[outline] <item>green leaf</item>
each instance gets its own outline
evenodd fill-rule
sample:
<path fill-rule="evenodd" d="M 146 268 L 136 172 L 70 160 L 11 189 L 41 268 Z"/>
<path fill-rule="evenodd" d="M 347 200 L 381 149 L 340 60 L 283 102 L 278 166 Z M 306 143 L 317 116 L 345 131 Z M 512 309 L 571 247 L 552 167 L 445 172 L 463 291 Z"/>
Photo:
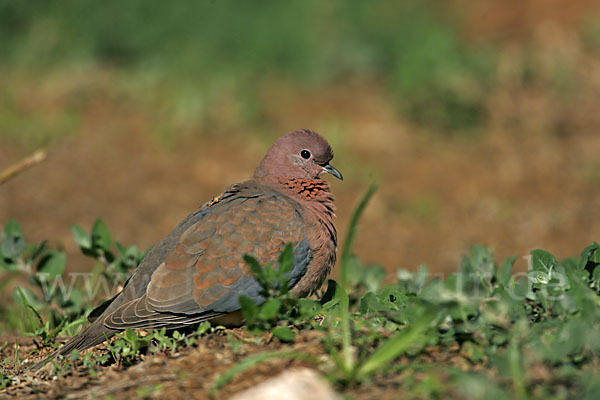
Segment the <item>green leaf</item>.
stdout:
<path fill-rule="evenodd" d="M 319 313 L 320 313 L 322 308 L 320 303 L 318 301 L 310 299 L 297 299 L 297 307 L 299 311 L 300 318 L 306 319 L 312 319 Z"/>
<path fill-rule="evenodd" d="M 90 237 L 84 229 L 83 229 L 79 226 L 73 223 L 72 228 L 72 232 L 75 240 L 79 247 L 83 249 L 90 249 L 92 246 L 92 241 Z"/>
<path fill-rule="evenodd" d="M 249 255 L 244 255 L 243 258 L 246 263 L 250 268 L 252 273 L 260 280 L 260 279 L 264 274 L 262 266 L 259 263 L 255 258 Z"/>
<path fill-rule="evenodd" d="M 295 337 L 295 333 L 291 328 L 282 326 L 281 327 L 277 327 L 272 330 L 272 334 L 279 339 L 284 342 L 290 342 L 294 341 Z"/>
<path fill-rule="evenodd" d="M 511 256 L 502 262 L 496 272 L 496 278 L 498 282 L 504 285 L 508 285 L 512 273 L 512 269 L 515 262 L 518 256 Z"/>
<path fill-rule="evenodd" d="M 362 281 L 364 273 L 365 267 L 360 258 L 353 254 L 348 257 L 347 263 L 347 280 L 348 278 L 347 284 L 350 286 L 358 286 Z"/>
<path fill-rule="evenodd" d="M 34 306 L 42 305 L 35 295 L 30 289 L 26 288 L 17 287 L 13 294 L 13 298 L 16 304 L 22 305 L 25 309 L 25 314 L 29 322 L 29 326 L 32 332 L 35 333 L 39 327 L 43 326 L 43 320 L 42 318 Z"/>
<path fill-rule="evenodd" d="M 595 263 L 600 263 L 600 246 L 599 244 L 594 242 L 592 246 L 593 246 L 593 251 L 591 255 L 589 256 L 588 260 Z"/>
<path fill-rule="evenodd" d="M 280 309 L 282 302 L 280 299 L 275 298 L 273 299 L 269 299 L 260 306 L 260 310 L 258 314 L 258 318 L 266 321 L 274 319 L 277 315 Z"/>
<path fill-rule="evenodd" d="M 549 273 L 552 268 L 558 265 L 556 258 L 550 253 L 541 249 L 537 249 L 530 252 L 531 258 L 531 266 L 534 271 L 540 271 L 544 272 Z"/>
<path fill-rule="evenodd" d="M 44 305 L 37 297 L 31 289 L 23 287 L 17 287 L 13 294 L 13 298 L 16 304 L 26 307 L 29 305 L 34 306 Z"/>
<path fill-rule="evenodd" d="M 339 284 L 334 280 L 328 278 L 326 291 L 323 295 L 320 300 L 321 305 L 325 308 L 329 309 L 338 304 L 338 300 L 336 294 L 337 289 L 338 291 Z"/>
<path fill-rule="evenodd" d="M 592 279 L 593 287 L 597 289 L 600 289 L 600 265 L 594 268 L 592 275 Z"/>
<path fill-rule="evenodd" d="M 417 342 L 439 316 L 440 312 L 432 308 L 409 326 L 386 341 L 374 351 L 368 359 L 357 370 L 356 377 L 359 381 L 363 380 L 378 370 L 386 366 L 386 365 L 408 349 L 411 345 Z"/>
<path fill-rule="evenodd" d="M 399 285 L 408 291 L 415 294 L 420 294 L 426 283 L 429 276 L 429 270 L 427 266 L 421 263 L 418 268 L 416 273 L 414 273 L 405 269 L 397 269 L 397 276 Z"/>
<path fill-rule="evenodd" d="M 468 342 L 463 343 L 461 347 L 462 352 L 465 356 L 467 358 L 473 363 L 477 363 L 483 360 L 485 353 L 483 348 L 470 341 L 466 341 Z"/>
<path fill-rule="evenodd" d="M 238 300 L 240 304 L 243 316 L 247 323 L 251 324 L 256 318 L 259 310 L 253 300 L 246 296 L 241 295 Z"/>
<path fill-rule="evenodd" d="M 470 264 L 475 272 L 482 280 L 487 281 L 491 280 L 491 279 L 494 274 L 495 267 L 492 254 L 488 249 L 480 245 L 475 245 L 472 250 Z"/>
<path fill-rule="evenodd" d="M 78 350 L 74 349 L 73 349 L 69 356 L 70 360 L 72 361 L 76 361 L 80 359 L 80 354 Z"/>
<path fill-rule="evenodd" d="M 115 242 L 115 246 L 119 257 L 124 257 L 127 255 L 128 249 L 119 242 Z"/>
<path fill-rule="evenodd" d="M 392 288 L 388 288 L 376 294 L 372 292 L 367 292 L 360 301 L 360 313 L 364 315 L 375 313 L 394 313 L 398 311 L 398 307 L 391 299 L 398 301 L 399 300 L 396 296 L 397 292 Z"/>
<path fill-rule="evenodd" d="M 385 310 L 385 308 L 380 302 L 379 297 L 375 294 L 371 292 L 367 292 L 360 301 L 360 313 L 364 315 L 381 311 Z"/>
<path fill-rule="evenodd" d="M 281 275 L 280 276 L 285 274 L 291 271 L 293 267 L 294 260 L 293 247 L 292 243 L 288 242 L 282 251 L 279 255 L 278 260 L 278 270 Z"/>
<path fill-rule="evenodd" d="M 38 263 L 37 270 L 38 274 L 45 274 L 47 279 L 54 279 L 62 275 L 64 272 L 66 264 L 66 254 L 63 252 L 55 251 L 51 251 Z"/>
<path fill-rule="evenodd" d="M 517 279 L 511 278 L 511 282 L 507 291 L 514 297 L 520 300 L 523 300 L 531 297 L 531 291 L 530 284 L 528 279 Z"/>
<path fill-rule="evenodd" d="M 21 234 L 22 232 L 20 224 L 15 220 L 11 219 L 5 225 L 3 231 L 3 235 L 12 236 Z"/>
<path fill-rule="evenodd" d="M 362 282 L 368 291 L 376 292 L 380 288 L 382 280 L 383 280 L 386 274 L 385 269 L 378 265 L 370 265 L 365 268 L 364 274 L 362 280 Z"/>
<path fill-rule="evenodd" d="M 111 237 L 110 232 L 107 227 L 101 219 L 97 219 L 94 223 L 92 228 L 91 235 L 92 247 L 99 248 L 107 252 L 110 251 L 111 245 Z"/>
<path fill-rule="evenodd" d="M 586 271 L 591 274 L 595 268 L 600 265 L 600 245 L 594 241 L 592 244 L 588 246 L 582 251 L 580 260 L 577 264 L 577 269 Z"/>
<path fill-rule="evenodd" d="M 2 234 L 2 242 L 0 248 L 3 257 L 12 259 L 17 258 L 24 252 L 26 246 L 24 237 L 21 232 L 21 228 L 18 222 L 14 220 L 9 220 L 4 227 Z"/>
<path fill-rule="evenodd" d="M 197 329 L 196 332 L 197 335 L 202 335 L 207 332 L 210 328 L 211 327 L 210 322 L 206 321 L 203 322 L 199 324 Z"/>

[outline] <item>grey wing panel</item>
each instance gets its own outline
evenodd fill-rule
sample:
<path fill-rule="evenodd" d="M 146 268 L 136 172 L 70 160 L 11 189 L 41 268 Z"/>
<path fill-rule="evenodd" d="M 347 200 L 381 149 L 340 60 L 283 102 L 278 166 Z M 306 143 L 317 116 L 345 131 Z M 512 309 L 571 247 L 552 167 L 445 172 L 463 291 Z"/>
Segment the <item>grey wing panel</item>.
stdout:
<path fill-rule="evenodd" d="M 256 304 L 262 304 L 265 300 L 261 293 L 261 287 L 254 277 L 250 276 L 243 276 L 236 284 L 231 287 L 227 295 L 224 296 L 206 308 L 219 312 L 226 313 L 236 311 L 240 309 L 239 298 L 242 295 L 246 296 L 253 300 Z M 311 252 L 307 241 L 303 240 L 294 248 L 294 262 L 292 270 L 287 275 L 290 289 L 294 287 L 305 273 L 311 258 Z"/>

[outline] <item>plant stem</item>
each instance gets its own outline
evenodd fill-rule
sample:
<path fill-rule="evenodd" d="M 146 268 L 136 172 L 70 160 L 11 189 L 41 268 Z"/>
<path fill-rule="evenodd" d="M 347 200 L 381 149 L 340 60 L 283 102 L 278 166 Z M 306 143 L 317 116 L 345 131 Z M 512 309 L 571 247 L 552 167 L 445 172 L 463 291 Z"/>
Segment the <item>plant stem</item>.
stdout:
<path fill-rule="evenodd" d="M 354 379 L 355 367 L 354 357 L 352 343 L 352 334 L 350 325 L 349 304 L 349 298 L 347 292 L 347 286 L 348 264 L 351 254 L 357 228 L 358 222 L 368 202 L 377 189 L 378 184 L 372 184 L 361 200 L 352 216 L 344 243 L 340 263 L 340 288 L 339 292 L 341 325 L 342 337 L 342 360 L 344 371 L 350 381 Z"/>
<path fill-rule="evenodd" d="M 355 238 L 356 230 L 358 222 L 364 210 L 370 199 L 377 189 L 378 185 L 373 183 L 361 200 L 354 213 L 351 219 L 346 237 L 344 243 L 340 263 L 340 284 L 342 288 L 347 289 L 347 267 L 349 259 L 352 253 L 352 249 Z"/>
<path fill-rule="evenodd" d="M 0 172 L 0 185 L 15 177 L 20 173 L 29 168 L 45 160 L 47 154 L 46 150 L 38 150 L 38 151 L 27 157 L 22 160 L 16 164 L 12 165 Z"/>

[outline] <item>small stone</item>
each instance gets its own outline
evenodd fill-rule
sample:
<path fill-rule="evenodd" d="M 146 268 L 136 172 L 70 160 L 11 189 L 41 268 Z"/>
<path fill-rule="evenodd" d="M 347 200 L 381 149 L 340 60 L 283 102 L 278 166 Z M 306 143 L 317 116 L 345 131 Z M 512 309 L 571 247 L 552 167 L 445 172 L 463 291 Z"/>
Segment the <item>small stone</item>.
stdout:
<path fill-rule="evenodd" d="M 282 399 L 291 400 L 339 400 L 341 397 L 335 393 L 328 382 L 314 370 L 306 368 L 299 368 L 284 372 L 254 387 L 239 393 L 229 400 L 278 400 Z"/>

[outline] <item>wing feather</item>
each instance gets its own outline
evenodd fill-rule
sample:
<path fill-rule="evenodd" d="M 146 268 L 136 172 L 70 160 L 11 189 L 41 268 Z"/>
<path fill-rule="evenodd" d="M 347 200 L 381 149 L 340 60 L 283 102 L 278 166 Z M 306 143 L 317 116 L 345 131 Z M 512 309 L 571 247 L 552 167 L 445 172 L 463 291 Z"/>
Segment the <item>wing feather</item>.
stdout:
<path fill-rule="evenodd" d="M 144 293 L 137 297 L 123 303 L 106 317 L 104 324 L 111 329 L 140 328 L 179 327 L 203 321 L 228 313 L 239 310 L 239 297 L 244 294 L 258 303 L 264 301 L 260 294 L 260 288 L 243 259 L 244 254 L 252 255 L 262 264 L 276 265 L 278 256 L 287 242 L 293 243 L 295 258 L 294 267 L 289 276 L 291 288 L 305 272 L 311 257 L 311 252 L 305 237 L 304 223 L 294 201 L 277 193 L 260 193 L 249 196 L 228 196 L 226 200 L 210 204 L 210 210 L 184 229 L 174 245 L 169 245 L 169 251 L 164 253 L 164 259 L 152 273 Z"/>

